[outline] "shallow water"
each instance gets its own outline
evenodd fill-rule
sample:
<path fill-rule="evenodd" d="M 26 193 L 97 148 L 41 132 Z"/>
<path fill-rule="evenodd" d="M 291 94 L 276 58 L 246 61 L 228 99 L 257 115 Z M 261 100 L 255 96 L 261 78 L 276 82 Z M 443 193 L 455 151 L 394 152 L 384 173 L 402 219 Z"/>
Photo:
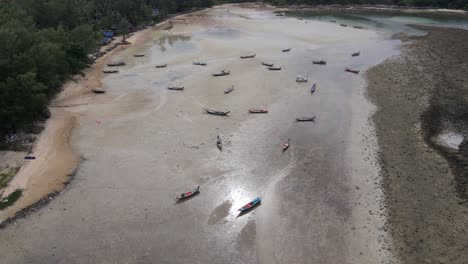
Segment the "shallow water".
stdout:
<path fill-rule="evenodd" d="M 390 40 L 388 32 L 406 31 L 402 17 L 373 18 L 344 14 L 342 21 L 361 23 L 369 29 L 345 28 L 327 21 L 332 14 L 308 20 L 275 16 L 271 13 L 237 8 L 216 8 L 206 14 L 214 23 L 208 28 L 177 25 L 173 30 L 154 33 L 152 40 L 141 47 L 131 48 L 117 55 L 116 60 L 125 60 L 127 64 L 118 74 L 106 76 L 103 80 L 110 103 L 74 109 L 81 114 L 74 144 L 84 159 L 72 184 L 64 193 L 39 212 L 2 231 L 0 251 L 6 263 L 58 262 L 57 260 L 82 263 L 344 263 L 388 263 L 393 261 L 391 254 L 384 250 L 381 241 L 387 237 L 382 230 L 381 190 L 374 185 L 379 182 L 377 169 L 373 164 L 375 151 L 366 137 L 373 139 L 372 127 L 367 124 L 372 108 L 364 98 L 366 83 L 362 76 L 344 72 L 345 67 L 364 70 L 398 53 L 399 41 Z M 173 199 L 178 193 L 201 185 L 201 193 L 186 202 L 175 204 Z M 263 196 L 262 205 L 246 215 L 238 216 L 237 209 L 257 196 Z M 229 117 L 210 116 L 203 112 L 204 107 L 232 110 Z M 317 115 L 316 123 L 295 123 L 295 117 Z M 247 109 L 268 107 L 267 115 L 250 115 Z M 223 69 L 231 69 L 231 75 L 214 79 L 210 74 Z M 267 61 L 283 68 L 277 72 L 269 71 L 260 64 Z M 295 83 L 296 75 L 305 75 L 311 80 L 307 83 Z M 221 135 L 224 145 L 222 153 L 216 147 L 216 135 Z M 290 149 L 283 153 L 280 148 L 288 138 L 292 139 Z M 166 90 L 171 85 L 186 86 L 183 92 Z M 239 55 L 257 53 L 254 59 L 240 60 Z M 311 60 L 327 60 L 327 66 L 312 65 Z M 193 66 L 192 61 L 206 61 L 208 66 Z M 226 96 L 223 91 L 232 85 L 237 88 Z M 310 94 L 311 83 L 317 83 L 317 92 Z M 145 53 L 145 58 L 133 58 L 135 53 Z M 350 57 L 355 51 L 361 51 L 361 57 Z M 157 64 L 168 64 L 167 68 L 155 69 Z M 99 126 L 93 121 L 97 118 L 103 121 Z M 290 53 L 280 51 L 291 47 Z"/>

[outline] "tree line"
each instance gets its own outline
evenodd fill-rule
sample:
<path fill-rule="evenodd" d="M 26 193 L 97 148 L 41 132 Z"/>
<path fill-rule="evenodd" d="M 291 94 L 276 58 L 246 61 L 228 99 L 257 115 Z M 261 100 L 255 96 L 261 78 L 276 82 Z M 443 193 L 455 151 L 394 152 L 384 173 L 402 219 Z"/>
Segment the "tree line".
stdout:
<path fill-rule="evenodd" d="M 207 7 L 213 4 L 212 0 L 17 0 L 15 1 L 0 1 L 0 141 L 8 134 L 30 126 L 34 121 L 47 118 L 49 114 L 47 106 L 52 97 L 58 93 L 62 85 L 74 74 L 80 73 L 90 62 L 89 54 L 97 50 L 102 30 L 114 29 L 119 33 L 125 33 L 129 28 L 150 22 L 156 22 L 165 18 L 168 14 L 181 12 L 196 7 Z"/>

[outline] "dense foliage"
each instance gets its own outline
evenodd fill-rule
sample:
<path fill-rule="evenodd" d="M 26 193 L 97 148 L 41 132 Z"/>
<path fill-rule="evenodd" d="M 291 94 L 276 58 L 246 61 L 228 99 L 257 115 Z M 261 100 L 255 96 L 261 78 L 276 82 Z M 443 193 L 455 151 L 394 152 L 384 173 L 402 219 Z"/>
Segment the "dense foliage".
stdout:
<path fill-rule="evenodd" d="M 102 30 L 113 28 L 119 33 L 126 33 L 130 28 L 152 20 L 157 21 L 165 18 L 167 14 L 179 12 L 196 7 L 204 7 L 212 5 L 212 0 L 18 0 L 14 1 L 0 1 L 0 141 L 4 134 L 17 131 L 36 120 L 48 117 L 47 105 L 49 101 L 59 90 L 62 84 L 73 74 L 79 73 L 90 62 L 88 55 L 97 50 Z"/>

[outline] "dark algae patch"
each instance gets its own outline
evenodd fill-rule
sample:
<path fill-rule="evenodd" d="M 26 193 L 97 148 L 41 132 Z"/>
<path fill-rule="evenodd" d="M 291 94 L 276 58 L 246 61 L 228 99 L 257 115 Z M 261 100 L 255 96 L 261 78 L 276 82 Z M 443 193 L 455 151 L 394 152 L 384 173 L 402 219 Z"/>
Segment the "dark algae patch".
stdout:
<path fill-rule="evenodd" d="M 22 195 L 23 190 L 19 189 L 17 189 L 6 197 L 0 200 L 0 210 L 2 210 L 14 204 Z"/>
<path fill-rule="evenodd" d="M 377 105 L 377 110 L 373 117 L 378 137 L 380 162 L 382 166 L 383 186 L 388 214 L 387 228 L 394 239 L 392 249 L 404 263 L 468 263 L 468 216 L 467 195 L 467 171 L 468 151 L 466 151 L 468 100 L 468 30 L 413 26 L 418 29 L 427 31 L 428 35 L 421 37 L 398 36 L 404 41 L 401 55 L 374 67 L 368 71 L 368 96 Z M 437 144 L 435 138 L 445 129 L 465 135 L 465 140 L 458 150 L 451 150 Z"/>

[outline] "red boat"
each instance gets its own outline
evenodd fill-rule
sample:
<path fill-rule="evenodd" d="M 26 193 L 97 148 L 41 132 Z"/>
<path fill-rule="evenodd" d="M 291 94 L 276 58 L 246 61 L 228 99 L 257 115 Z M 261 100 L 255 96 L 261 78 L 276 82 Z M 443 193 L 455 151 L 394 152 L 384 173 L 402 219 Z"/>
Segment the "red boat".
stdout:
<path fill-rule="evenodd" d="M 197 187 L 197 188 L 192 191 L 186 192 L 181 194 L 180 196 L 176 197 L 177 200 L 181 200 L 186 199 L 199 193 L 200 186 Z"/>
<path fill-rule="evenodd" d="M 290 144 L 290 140 L 292 139 L 288 139 L 288 141 L 287 142 L 283 144 L 283 151 L 285 151 L 289 148 Z"/>
<path fill-rule="evenodd" d="M 258 204 L 262 203 L 261 202 L 261 198 L 259 197 L 257 197 L 239 209 L 237 210 L 243 212 L 247 211 L 251 209 Z"/>
<path fill-rule="evenodd" d="M 266 109 L 249 109 L 249 112 L 254 114 L 257 113 L 268 113 L 268 110 Z"/>
<path fill-rule="evenodd" d="M 358 73 L 361 71 L 352 69 L 348 68 L 345 68 L 345 71 L 357 74 L 360 74 Z"/>

